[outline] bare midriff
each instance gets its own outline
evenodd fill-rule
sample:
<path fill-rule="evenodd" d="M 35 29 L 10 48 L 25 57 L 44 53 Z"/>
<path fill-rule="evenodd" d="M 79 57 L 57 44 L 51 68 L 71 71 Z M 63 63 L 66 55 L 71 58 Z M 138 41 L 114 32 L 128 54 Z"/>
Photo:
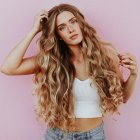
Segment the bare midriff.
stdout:
<path fill-rule="evenodd" d="M 99 126 L 102 122 L 102 117 L 97 117 L 99 118 L 76 118 L 75 120 L 75 124 L 76 128 L 75 131 L 80 132 L 85 132 L 91 130 L 89 129 L 93 129 Z M 69 129 L 69 131 L 73 132 L 73 130 Z"/>

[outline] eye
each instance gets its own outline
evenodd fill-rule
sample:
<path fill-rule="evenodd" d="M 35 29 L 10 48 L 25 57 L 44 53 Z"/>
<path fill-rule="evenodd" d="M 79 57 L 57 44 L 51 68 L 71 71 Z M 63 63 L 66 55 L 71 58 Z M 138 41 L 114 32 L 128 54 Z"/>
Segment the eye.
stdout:
<path fill-rule="evenodd" d="M 75 20 L 72 20 L 71 22 L 72 24 L 77 23 L 77 22 L 76 18 Z"/>
<path fill-rule="evenodd" d="M 61 31 L 65 30 L 65 26 L 62 26 L 58 29 Z"/>

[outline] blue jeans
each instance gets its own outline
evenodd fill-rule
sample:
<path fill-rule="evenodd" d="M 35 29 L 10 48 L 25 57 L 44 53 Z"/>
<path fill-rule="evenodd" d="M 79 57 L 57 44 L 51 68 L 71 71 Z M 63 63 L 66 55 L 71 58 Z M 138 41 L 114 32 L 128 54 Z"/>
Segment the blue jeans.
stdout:
<path fill-rule="evenodd" d="M 90 131 L 82 132 L 67 132 L 67 133 L 60 129 L 61 128 L 47 129 L 45 134 L 44 137 L 45 135 L 45 140 L 105 140 L 105 136 L 103 126 L 104 123 L 102 122 L 99 126 L 93 129 L 88 130 Z"/>

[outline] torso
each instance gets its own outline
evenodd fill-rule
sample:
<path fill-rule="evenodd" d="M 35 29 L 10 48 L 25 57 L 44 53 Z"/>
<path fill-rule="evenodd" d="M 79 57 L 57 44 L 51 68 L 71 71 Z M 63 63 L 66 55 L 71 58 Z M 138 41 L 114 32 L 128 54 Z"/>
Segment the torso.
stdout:
<path fill-rule="evenodd" d="M 79 131 L 84 132 L 97 127 L 102 123 L 102 117 L 97 117 L 99 118 L 76 118 L 75 124 L 77 127 L 76 126 L 76 131 Z M 88 73 L 87 71 L 86 73 L 86 67 L 84 62 L 74 62 L 74 64 L 76 71 L 76 78 L 77 78 L 82 81 L 83 80 L 85 80 L 89 78 Z M 73 130 L 68 129 L 71 131 Z"/>

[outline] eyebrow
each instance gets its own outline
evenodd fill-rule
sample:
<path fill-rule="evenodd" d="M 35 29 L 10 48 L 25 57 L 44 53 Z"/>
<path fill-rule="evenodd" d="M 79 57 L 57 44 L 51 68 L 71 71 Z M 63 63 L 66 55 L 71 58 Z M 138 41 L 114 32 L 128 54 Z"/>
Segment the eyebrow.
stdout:
<path fill-rule="evenodd" d="M 57 28 L 60 26 L 65 25 L 65 23 L 63 23 L 59 25 L 58 24 Z M 70 19 L 68 20 L 70 21 L 75 18 L 77 17 L 73 17 Z"/>

